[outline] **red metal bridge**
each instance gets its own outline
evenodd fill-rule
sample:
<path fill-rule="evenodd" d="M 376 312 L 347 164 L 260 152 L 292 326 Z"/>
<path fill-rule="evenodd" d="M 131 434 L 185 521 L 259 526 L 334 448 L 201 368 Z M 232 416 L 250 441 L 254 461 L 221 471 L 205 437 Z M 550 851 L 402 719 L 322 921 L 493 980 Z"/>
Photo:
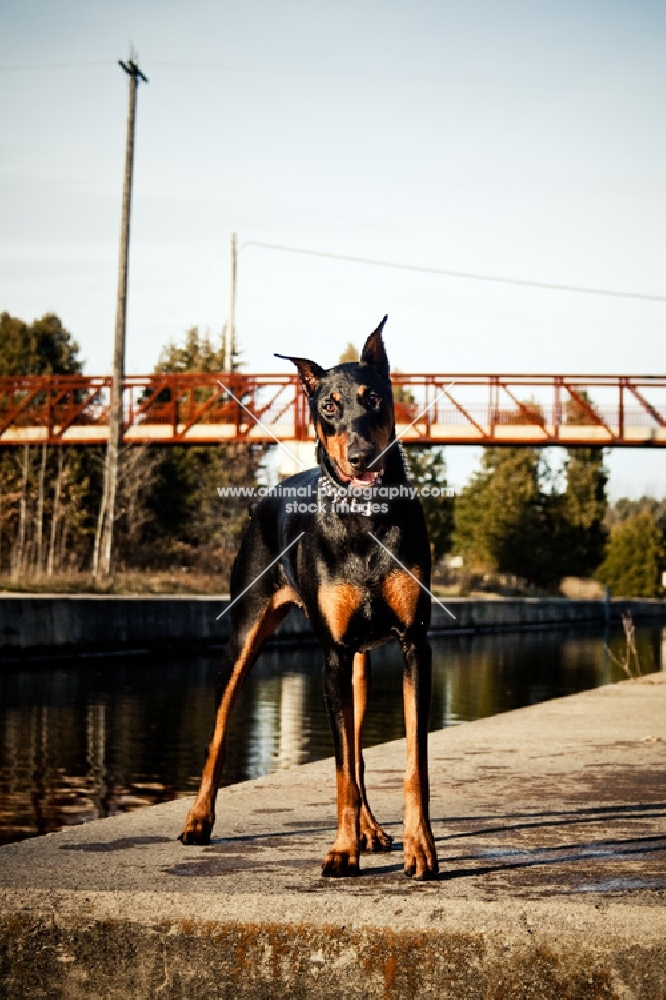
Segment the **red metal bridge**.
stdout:
<path fill-rule="evenodd" d="M 393 373 L 397 431 L 406 444 L 475 444 L 652 447 L 666 447 L 666 376 L 411 374 Z M 124 441 L 129 444 L 208 444 L 236 441 L 264 443 L 314 440 L 307 403 L 296 374 L 234 374 L 176 374 L 127 375 L 124 384 Z M 108 438 L 111 376 L 0 377 L 0 447 L 46 442 L 51 445 L 85 445 L 105 443 Z"/>

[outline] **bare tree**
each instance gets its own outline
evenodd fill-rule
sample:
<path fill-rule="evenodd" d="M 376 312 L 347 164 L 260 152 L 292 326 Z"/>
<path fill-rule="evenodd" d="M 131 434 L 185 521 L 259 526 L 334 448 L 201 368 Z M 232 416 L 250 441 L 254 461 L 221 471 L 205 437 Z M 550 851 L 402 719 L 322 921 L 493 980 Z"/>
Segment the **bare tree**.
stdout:
<path fill-rule="evenodd" d="M 104 466 L 103 488 L 101 492 L 95 536 L 94 540 L 92 566 L 92 575 L 94 580 L 97 580 L 100 566 L 99 564 L 104 525 L 106 516 L 107 484 L 107 479 L 108 473 L 107 464 L 105 461 Z"/>
<path fill-rule="evenodd" d="M 622 614 L 622 622 L 626 640 L 625 658 L 621 660 L 615 655 L 606 643 L 605 647 L 613 662 L 620 667 L 629 678 L 637 677 L 641 675 L 641 668 L 635 641 L 635 627 L 630 610 Z M 635 673 L 631 666 L 632 656 L 635 664 Z"/>
<path fill-rule="evenodd" d="M 119 476 L 119 517 L 125 516 L 125 532 L 128 543 L 134 544 L 138 537 L 141 528 L 148 518 L 148 510 L 145 500 L 160 460 L 159 456 L 148 445 L 124 447 L 121 457 Z"/>
<path fill-rule="evenodd" d="M 50 527 L 50 533 L 47 563 L 47 576 L 52 577 L 54 572 L 55 554 L 57 532 L 61 515 L 61 497 L 63 481 L 63 472 L 64 450 L 61 446 L 58 450 L 58 464 L 54 490 L 54 496 Z"/>
<path fill-rule="evenodd" d="M 17 581 L 23 574 L 25 568 L 27 523 L 28 489 L 31 461 L 30 446 L 25 444 L 17 461 L 21 478 L 21 486 L 19 499 L 18 520 L 16 538 L 12 553 L 12 561 L 11 572 L 12 580 Z"/>
<path fill-rule="evenodd" d="M 47 443 L 43 442 L 42 447 L 40 468 L 38 480 L 37 510 L 36 517 L 36 535 L 35 558 L 34 568 L 37 576 L 41 576 L 43 569 L 43 537 L 45 484 L 47 457 Z"/>

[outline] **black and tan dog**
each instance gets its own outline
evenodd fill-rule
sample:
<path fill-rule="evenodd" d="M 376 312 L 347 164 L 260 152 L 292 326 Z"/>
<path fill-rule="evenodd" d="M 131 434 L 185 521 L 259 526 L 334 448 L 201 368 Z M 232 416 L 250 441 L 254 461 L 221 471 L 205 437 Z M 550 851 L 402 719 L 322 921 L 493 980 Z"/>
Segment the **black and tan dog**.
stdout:
<path fill-rule="evenodd" d="M 305 611 L 325 654 L 325 696 L 334 744 L 337 781 L 338 834 L 322 865 L 324 876 L 358 875 L 360 849 L 389 850 L 392 841 L 375 819 L 366 800 L 362 751 L 362 733 L 370 682 L 369 649 L 397 637 L 404 657 L 403 688 L 407 746 L 404 827 L 404 872 L 420 879 L 434 876 L 438 868 L 428 809 L 427 731 L 431 688 L 431 652 L 426 636 L 430 615 L 430 550 L 423 513 L 418 499 L 410 495 L 402 454 L 395 439 L 393 403 L 388 362 L 381 334 L 386 317 L 364 344 L 360 363 L 345 363 L 326 370 L 308 359 L 288 358 L 297 366 L 317 434 L 319 467 L 293 476 L 281 485 L 294 488 L 307 502 L 294 502 L 285 496 L 269 495 L 258 504 L 243 538 L 231 575 L 231 595 L 234 605 L 231 637 L 225 651 L 215 726 L 197 797 L 180 836 L 184 844 L 208 844 L 215 818 L 214 806 L 224 760 L 227 723 L 232 704 L 261 647 L 295 603 Z M 351 487 L 352 491 L 374 489 L 373 502 L 339 499 Z M 395 498 L 382 503 L 382 495 Z"/>

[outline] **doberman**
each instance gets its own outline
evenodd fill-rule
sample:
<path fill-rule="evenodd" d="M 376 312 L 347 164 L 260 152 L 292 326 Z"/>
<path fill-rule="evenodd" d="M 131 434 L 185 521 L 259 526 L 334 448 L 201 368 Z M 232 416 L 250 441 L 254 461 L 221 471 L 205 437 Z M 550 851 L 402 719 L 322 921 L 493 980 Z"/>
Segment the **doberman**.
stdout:
<path fill-rule="evenodd" d="M 382 337 L 386 317 L 365 342 L 359 363 L 342 363 L 328 370 L 305 358 L 288 357 L 297 367 L 316 430 L 319 467 L 291 477 L 258 503 L 243 537 L 231 574 L 233 628 L 225 651 L 214 730 L 197 795 L 180 838 L 184 844 L 208 844 L 215 819 L 215 801 L 224 760 L 227 723 L 232 704 L 261 647 L 294 604 L 305 611 L 325 654 L 324 680 L 326 704 L 333 737 L 337 783 L 337 836 L 323 863 L 324 876 L 350 876 L 359 874 L 359 850 L 390 850 L 392 839 L 373 817 L 365 791 L 362 733 L 370 685 L 369 649 L 397 638 L 404 654 L 403 691 L 407 746 L 403 847 L 405 873 L 420 879 L 432 877 L 439 871 L 429 816 L 427 733 L 431 685 L 431 652 L 426 633 L 430 617 L 430 551 L 422 508 L 408 482 L 403 456 L 395 437 L 395 420 L 388 361 Z M 370 491 L 378 499 L 394 496 L 390 503 L 354 501 L 353 495 Z M 293 502 L 293 497 L 308 497 L 310 502 Z"/>

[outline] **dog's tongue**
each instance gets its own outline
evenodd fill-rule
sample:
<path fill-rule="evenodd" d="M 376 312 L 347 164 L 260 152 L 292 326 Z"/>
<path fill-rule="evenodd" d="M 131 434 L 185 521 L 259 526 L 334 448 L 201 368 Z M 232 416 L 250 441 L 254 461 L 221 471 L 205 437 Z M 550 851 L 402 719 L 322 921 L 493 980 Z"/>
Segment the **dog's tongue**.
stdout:
<path fill-rule="evenodd" d="M 359 488 L 373 485 L 378 477 L 378 473 L 371 471 L 367 471 L 358 477 L 352 478 L 350 485 L 354 488 Z"/>

